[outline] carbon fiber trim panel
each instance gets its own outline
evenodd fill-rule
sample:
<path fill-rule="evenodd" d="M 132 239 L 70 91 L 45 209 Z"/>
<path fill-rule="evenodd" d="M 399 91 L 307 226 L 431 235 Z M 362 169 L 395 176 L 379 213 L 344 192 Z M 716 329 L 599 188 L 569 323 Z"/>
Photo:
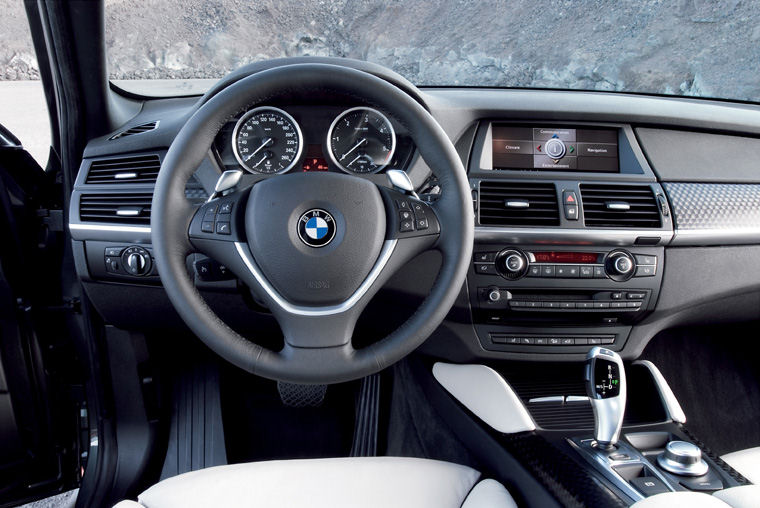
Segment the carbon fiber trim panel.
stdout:
<path fill-rule="evenodd" d="M 721 184 L 699 183 L 664 183 L 663 187 L 669 198 L 673 209 L 676 231 L 674 244 L 687 244 L 692 243 L 703 244 L 760 243 L 760 184 Z"/>

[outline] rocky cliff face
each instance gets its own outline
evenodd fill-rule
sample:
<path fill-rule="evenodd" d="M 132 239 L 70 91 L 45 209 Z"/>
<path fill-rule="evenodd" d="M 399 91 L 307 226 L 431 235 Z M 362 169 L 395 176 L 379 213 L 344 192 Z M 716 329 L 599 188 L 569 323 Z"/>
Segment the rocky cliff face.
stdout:
<path fill-rule="evenodd" d="M 218 78 L 240 65 L 273 57 L 304 55 L 329 55 L 365 59 L 390 67 L 419 85 L 499 86 L 538 87 L 651 92 L 683 95 L 728 97 L 760 101 L 760 3 L 754 0 L 392 0 L 375 3 L 367 0 L 106 0 L 107 45 L 112 78 L 121 79 L 168 78 Z M 16 0 L 0 0 L 11 17 L 0 21 L 0 79 L 35 79 L 37 68 L 31 51 L 21 47 L 18 27 L 4 27 L 13 22 L 13 11 L 23 11 Z"/>

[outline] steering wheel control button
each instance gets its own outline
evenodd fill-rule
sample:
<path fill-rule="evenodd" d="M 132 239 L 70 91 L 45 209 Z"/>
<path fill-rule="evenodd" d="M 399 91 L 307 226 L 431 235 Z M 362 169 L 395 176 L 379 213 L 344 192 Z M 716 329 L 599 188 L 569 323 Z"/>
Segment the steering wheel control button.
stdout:
<path fill-rule="evenodd" d="M 219 214 L 231 214 L 233 205 L 233 201 L 223 201 L 219 206 Z"/>
<path fill-rule="evenodd" d="M 414 216 L 413 216 L 412 212 L 408 211 L 400 211 L 399 213 L 399 217 L 402 222 L 412 220 Z"/>
<path fill-rule="evenodd" d="M 217 221 L 216 224 L 215 231 L 217 234 L 224 235 L 231 235 L 230 222 L 221 222 Z"/>
<path fill-rule="evenodd" d="M 337 228 L 333 216 L 325 210 L 321 209 L 311 209 L 301 215 L 298 222 L 298 233 L 299 237 L 306 245 L 316 248 L 323 247 L 329 244 L 335 237 Z"/>
<path fill-rule="evenodd" d="M 201 231 L 205 233 L 213 233 L 214 231 L 214 222 L 212 221 L 203 221 L 201 227 Z"/>

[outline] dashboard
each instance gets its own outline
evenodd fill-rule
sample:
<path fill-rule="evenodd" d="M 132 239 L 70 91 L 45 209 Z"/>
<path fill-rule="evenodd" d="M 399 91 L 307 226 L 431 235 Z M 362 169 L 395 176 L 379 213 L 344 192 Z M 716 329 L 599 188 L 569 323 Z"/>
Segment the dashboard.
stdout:
<path fill-rule="evenodd" d="M 474 254 L 465 286 L 445 323 L 422 348 L 456 362 L 490 359 L 578 361 L 595 345 L 603 345 L 632 360 L 660 330 L 688 324 L 760 318 L 760 274 L 750 268 L 760 254 L 760 176 L 753 155 L 760 154 L 760 112 L 754 107 L 700 100 L 568 91 L 456 89 L 424 89 L 419 97 L 453 141 L 468 174 L 476 220 Z M 70 204 L 70 224 L 78 272 L 93 303 L 107 322 L 125 328 L 181 327 L 161 287 L 150 244 L 150 204 L 153 186 L 167 147 L 199 102 L 198 98 L 144 101 L 139 114 L 107 136 L 91 141 L 86 149 Z M 244 183 L 298 171 L 345 172 L 388 186 L 384 172 L 391 168 L 405 170 L 417 188 L 435 189 L 431 170 L 419 156 L 406 128 L 369 104 L 320 99 L 272 102 L 240 113 L 222 127 L 206 159 L 186 186 L 186 196 L 199 204 L 209 197 L 221 172 L 232 169 L 245 170 Z M 208 258 L 188 258 L 188 269 L 213 308 L 231 322 L 271 324 L 267 313 L 224 268 Z M 380 331 L 409 316 L 430 287 L 440 260 L 426 253 L 408 264 L 377 297 L 370 318 Z"/>

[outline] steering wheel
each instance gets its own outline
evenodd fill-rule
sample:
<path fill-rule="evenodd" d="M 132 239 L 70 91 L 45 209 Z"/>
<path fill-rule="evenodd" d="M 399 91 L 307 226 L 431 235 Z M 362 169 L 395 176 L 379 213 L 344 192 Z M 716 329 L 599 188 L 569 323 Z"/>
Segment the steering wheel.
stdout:
<path fill-rule="evenodd" d="M 437 122 L 418 102 L 393 85 L 368 73 L 333 64 L 294 64 L 260 72 L 229 85 L 200 107 L 187 121 L 171 145 L 161 167 L 152 202 L 152 240 L 157 267 L 167 295 L 188 327 L 216 353 L 244 370 L 271 379 L 297 383 L 335 383 L 359 378 L 379 371 L 403 358 L 426 340 L 449 312 L 464 282 L 472 251 L 474 222 L 467 176 L 453 145 Z M 436 202 L 427 204 L 410 195 L 380 186 L 360 177 L 334 173 L 294 173 L 264 179 L 250 187 L 210 201 L 198 208 L 185 199 L 185 184 L 202 162 L 220 129 L 237 114 L 272 100 L 310 92 L 344 95 L 391 115 L 408 130 L 421 156 L 437 177 L 442 193 Z M 207 255 L 230 269 L 268 306 L 284 334 L 284 348 L 278 352 L 266 349 L 236 333 L 209 308 L 195 287 L 186 265 L 186 257 L 196 251 Z M 350 342 L 356 321 L 373 296 L 391 276 L 416 255 L 431 248 L 441 252 L 441 268 L 426 299 L 403 325 L 380 341 L 358 350 Z M 409 231 L 408 217 L 421 227 Z M 218 226 L 209 229 L 209 219 Z"/>

